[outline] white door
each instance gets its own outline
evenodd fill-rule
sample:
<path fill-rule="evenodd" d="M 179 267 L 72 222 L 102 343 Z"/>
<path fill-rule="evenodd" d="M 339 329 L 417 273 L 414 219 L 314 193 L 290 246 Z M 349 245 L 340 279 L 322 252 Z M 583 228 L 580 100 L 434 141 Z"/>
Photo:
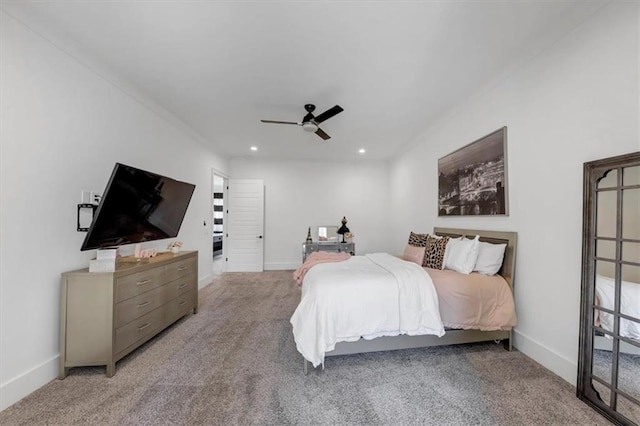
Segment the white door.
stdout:
<path fill-rule="evenodd" d="M 228 184 L 228 197 L 226 239 L 227 248 L 226 253 L 228 272 L 256 272 L 263 271 L 264 231 L 264 187 L 263 180 L 249 179 L 229 179 Z"/>

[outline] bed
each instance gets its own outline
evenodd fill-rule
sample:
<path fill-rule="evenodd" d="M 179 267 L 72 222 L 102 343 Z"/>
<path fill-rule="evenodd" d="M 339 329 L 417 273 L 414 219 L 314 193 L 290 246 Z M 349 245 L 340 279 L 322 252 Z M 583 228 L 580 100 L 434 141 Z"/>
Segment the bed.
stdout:
<path fill-rule="evenodd" d="M 457 291 L 451 291 L 445 296 L 443 289 L 450 289 L 457 273 L 452 271 L 433 271 L 398 259 L 394 262 L 389 255 L 376 254 L 365 256 L 356 256 L 343 264 L 317 265 L 310 269 L 303 282 L 301 302 L 291 318 L 298 351 L 303 355 L 305 375 L 309 360 L 314 367 L 324 363 L 324 357 L 359 353 L 487 341 L 503 341 L 506 349 L 511 350 L 513 321 L 509 325 L 486 327 L 465 323 L 459 324 L 449 311 L 451 304 L 449 297 L 460 297 Z M 460 229 L 435 227 L 433 234 L 439 236 L 472 238 L 478 234 L 481 241 L 493 244 L 506 244 L 502 265 L 494 279 L 501 280 L 513 308 L 513 289 L 515 266 L 517 233 L 510 232 Z M 380 274 L 377 268 L 392 269 L 398 266 L 398 270 L 391 273 L 399 284 L 398 294 L 386 293 L 379 298 L 386 300 L 387 306 L 383 306 L 374 296 L 383 285 L 379 282 Z M 319 313 L 318 305 L 337 305 L 337 311 Z M 324 276 L 328 289 L 316 290 L 314 282 Z M 427 283 L 413 289 L 411 282 L 415 280 L 423 280 L 425 274 Z M 347 331 L 334 332 L 337 323 L 341 328 L 344 322 Z M 364 267 L 367 262 L 377 263 L 373 270 Z M 435 292 L 435 307 L 429 295 Z M 392 320 L 394 316 L 401 323 L 393 325 Z M 347 293 L 331 293 L 336 288 Z M 337 275 L 327 279 L 329 271 Z M 365 327 L 360 330 L 352 324 Z M 373 323 L 381 327 L 369 327 Z M 470 298 L 467 293 L 462 298 Z M 512 316 L 515 321 L 515 309 Z"/>
<path fill-rule="evenodd" d="M 612 349 L 615 317 L 612 313 L 615 305 L 615 279 L 601 275 L 596 275 L 595 304 L 603 309 L 595 309 L 594 322 L 595 326 L 600 328 L 604 331 L 597 330 L 593 346 L 597 349 L 611 351 Z M 623 280 L 620 283 L 620 312 L 632 318 L 640 318 L 640 283 Z M 640 323 L 621 317 L 618 332 L 620 337 L 627 338 L 630 342 L 620 341 L 620 351 L 633 354 L 640 355 Z"/>

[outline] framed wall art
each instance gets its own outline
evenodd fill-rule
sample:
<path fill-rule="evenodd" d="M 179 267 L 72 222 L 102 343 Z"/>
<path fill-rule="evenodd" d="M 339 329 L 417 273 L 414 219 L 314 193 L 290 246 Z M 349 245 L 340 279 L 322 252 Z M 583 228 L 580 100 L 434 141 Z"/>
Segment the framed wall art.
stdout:
<path fill-rule="evenodd" d="M 493 215 L 508 215 L 507 156 L 507 127 L 505 126 L 443 157 L 438 160 L 438 216 Z"/>

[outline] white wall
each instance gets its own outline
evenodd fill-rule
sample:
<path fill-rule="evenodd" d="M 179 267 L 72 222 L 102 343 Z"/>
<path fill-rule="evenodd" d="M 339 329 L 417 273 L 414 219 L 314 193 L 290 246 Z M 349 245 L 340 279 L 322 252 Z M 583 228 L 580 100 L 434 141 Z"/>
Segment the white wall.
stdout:
<path fill-rule="evenodd" d="M 348 219 L 347 227 L 355 234 L 356 252 L 360 254 L 389 250 L 388 231 L 389 227 L 388 204 L 389 183 L 388 166 L 385 162 L 337 163 L 263 161 L 248 159 L 233 159 L 231 163 L 231 176 L 235 179 L 264 179 L 265 188 L 265 269 L 296 269 L 301 263 L 301 244 L 305 241 L 309 227 L 313 230 L 322 225 L 339 225 L 343 215 Z"/>
<path fill-rule="evenodd" d="M 582 164 L 586 161 L 636 151 L 640 147 L 638 129 L 639 106 L 638 39 L 638 5 L 613 3 L 599 12 L 588 21 L 510 76 L 464 103 L 436 122 L 415 141 L 415 146 L 392 162 L 390 169 L 394 250 L 400 251 L 410 230 L 427 231 L 436 226 L 444 226 L 517 231 L 519 236 L 515 292 L 519 324 L 516 329 L 516 347 L 571 383 L 576 383 L 580 290 L 582 190 Z M 505 125 L 508 126 L 508 156 L 510 217 L 437 218 L 437 159 L 462 146 Z"/>
<path fill-rule="evenodd" d="M 75 231 L 76 207 L 82 189 L 103 189 L 116 160 L 198 184 L 179 237 L 189 249 L 200 249 L 200 281 L 205 282 L 211 270 L 211 229 L 202 227 L 203 220 L 210 224 L 211 168 L 237 178 L 262 178 L 266 186 L 266 268 L 295 268 L 300 262 L 300 247 L 309 226 L 338 224 L 345 215 L 354 234 L 358 253 L 382 251 L 401 252 L 409 230 L 426 231 L 437 225 L 513 230 L 519 233 L 516 296 L 520 321 L 516 341 L 518 348 L 571 382 L 575 381 L 580 274 L 582 162 L 639 149 L 640 53 L 638 35 L 639 12 L 636 4 L 612 4 L 515 74 L 462 105 L 424 131 L 413 148 L 397 158 L 390 167 L 385 163 L 282 163 L 237 159 L 229 166 L 224 159 L 198 145 L 194 137 L 111 84 L 2 12 L 0 74 L 1 81 L 0 172 L 0 410 L 57 376 L 59 301 L 59 273 L 86 266 L 92 254 L 78 251 L 84 234 Z M 504 218 L 437 218 L 437 158 L 504 125 L 509 127 L 509 182 L 511 216 Z"/>
<path fill-rule="evenodd" d="M 1 159 L 0 294 L 0 410 L 57 376 L 60 278 L 60 272 L 85 267 L 95 251 L 83 252 L 79 249 L 85 234 L 76 231 L 76 207 L 82 189 L 103 191 L 115 163 L 121 162 L 193 183 L 197 186 L 178 238 L 184 241 L 186 249 L 200 250 L 200 282 L 205 284 L 212 269 L 211 250 L 211 169 L 228 170 L 227 160 L 207 150 L 193 138 L 53 45 L 2 12 L 1 17 Z M 165 249 L 167 241 L 145 245 Z"/>

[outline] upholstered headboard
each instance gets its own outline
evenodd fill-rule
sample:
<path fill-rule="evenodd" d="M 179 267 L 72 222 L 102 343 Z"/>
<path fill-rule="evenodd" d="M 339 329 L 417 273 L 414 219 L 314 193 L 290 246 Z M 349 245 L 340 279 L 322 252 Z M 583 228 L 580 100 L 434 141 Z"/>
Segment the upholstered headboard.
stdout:
<path fill-rule="evenodd" d="M 498 273 L 508 282 L 513 292 L 516 260 L 516 252 L 517 232 L 499 231 L 476 230 L 449 228 L 434 227 L 434 234 L 440 236 L 457 237 L 462 236 L 470 238 L 475 238 L 476 234 L 480 236 L 479 240 L 485 242 L 496 244 L 506 243 L 507 245 L 502 265 Z"/>

